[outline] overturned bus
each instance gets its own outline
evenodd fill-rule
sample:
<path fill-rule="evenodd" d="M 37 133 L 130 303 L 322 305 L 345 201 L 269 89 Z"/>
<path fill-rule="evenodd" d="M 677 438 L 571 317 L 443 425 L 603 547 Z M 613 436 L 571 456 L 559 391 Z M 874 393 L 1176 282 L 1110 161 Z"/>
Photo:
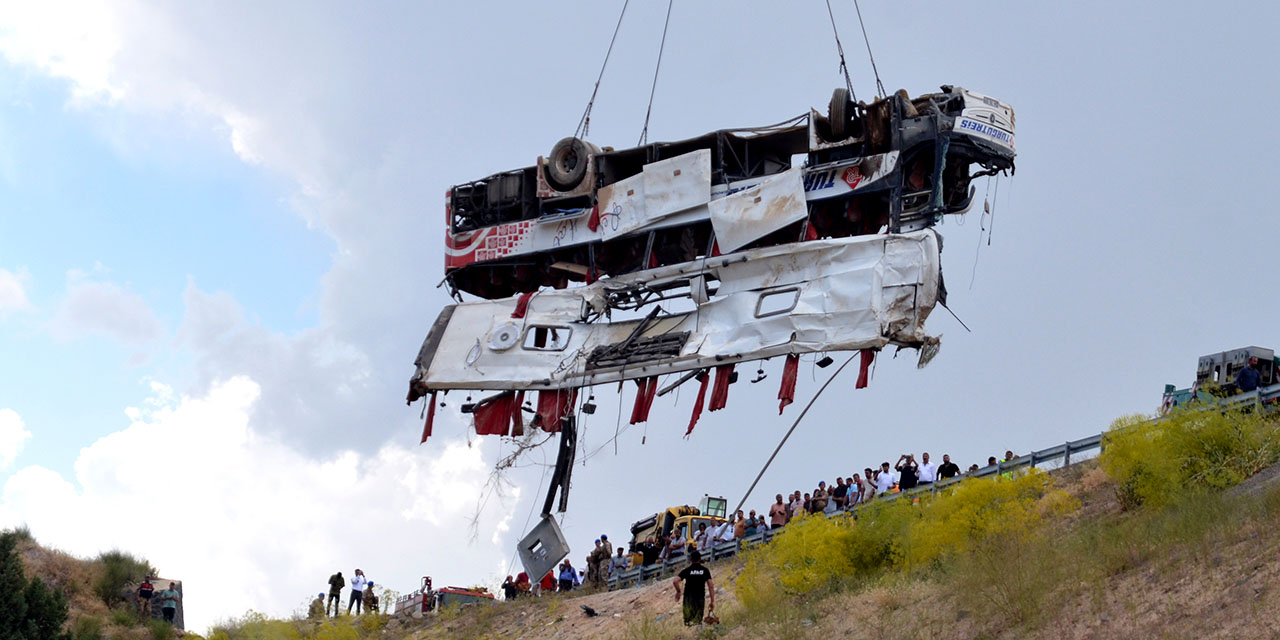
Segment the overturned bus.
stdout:
<path fill-rule="evenodd" d="M 824 115 L 814 110 L 789 123 L 749 130 L 722 130 L 693 139 L 621 150 L 599 149 L 577 139 L 565 139 L 535 165 L 452 187 L 447 194 L 446 281 L 460 303 L 446 306 L 433 323 L 416 360 L 407 400 L 449 389 L 504 391 L 466 406 L 483 417 L 506 412 L 519 424 L 524 390 L 553 391 L 532 418 L 551 430 L 580 387 L 638 378 L 649 401 L 662 374 L 687 373 L 706 385 L 706 374 L 715 367 L 718 388 L 736 362 L 841 350 L 878 350 L 886 346 L 937 347 L 922 326 L 936 303 L 946 301 L 940 265 L 941 239 L 931 228 L 945 215 L 966 213 L 974 199 L 973 178 L 1014 170 L 1014 111 L 1001 101 L 961 88 L 943 85 L 941 91 L 911 99 L 902 91 L 870 104 L 851 104 L 844 89 L 836 90 Z M 481 299 L 461 303 L 462 292 Z M 648 416 L 646 404 L 632 418 Z"/>

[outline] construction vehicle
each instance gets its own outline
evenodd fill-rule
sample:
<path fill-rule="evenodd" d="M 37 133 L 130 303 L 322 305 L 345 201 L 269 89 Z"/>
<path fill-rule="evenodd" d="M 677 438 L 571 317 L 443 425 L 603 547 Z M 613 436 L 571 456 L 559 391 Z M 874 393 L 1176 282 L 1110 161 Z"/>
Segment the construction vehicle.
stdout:
<path fill-rule="evenodd" d="M 420 588 L 412 593 L 398 598 L 395 604 L 393 615 L 404 615 L 414 617 L 420 617 L 428 613 L 452 607 L 467 607 L 494 602 L 496 597 L 483 587 L 464 588 L 451 586 L 438 589 L 432 589 L 432 579 L 428 576 L 423 576 L 420 584 Z"/>
<path fill-rule="evenodd" d="M 636 551 L 637 545 L 652 536 L 657 541 L 668 535 L 674 535 L 686 541 L 685 549 L 692 548 L 694 536 L 700 524 L 705 524 L 709 532 L 727 521 L 727 500 L 722 497 L 712 497 L 705 494 L 697 507 L 686 505 L 669 507 L 634 523 L 630 528 L 632 536 L 630 543 L 631 556 L 633 566 L 641 563 L 641 555 Z"/>
<path fill-rule="evenodd" d="M 1194 385 L 1180 390 L 1173 384 L 1166 384 L 1160 413 L 1167 413 L 1176 407 L 1187 405 L 1194 400 L 1205 401 L 1232 396 L 1238 393 L 1236 382 L 1239 372 L 1247 366 L 1250 358 L 1257 358 L 1259 377 L 1258 389 L 1265 395 L 1274 398 L 1276 390 L 1270 388 L 1280 386 L 1280 360 L 1271 349 L 1254 346 L 1250 346 L 1201 356 L 1198 361 Z"/>

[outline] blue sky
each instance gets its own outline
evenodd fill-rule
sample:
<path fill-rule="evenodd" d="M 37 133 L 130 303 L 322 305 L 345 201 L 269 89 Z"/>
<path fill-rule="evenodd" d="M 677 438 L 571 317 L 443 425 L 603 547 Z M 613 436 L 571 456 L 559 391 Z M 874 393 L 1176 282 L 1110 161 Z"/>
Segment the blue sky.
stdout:
<path fill-rule="evenodd" d="M 0 367 L 0 405 L 18 410 L 31 424 L 58 424 L 59 439 L 33 439 L 22 460 L 67 472 L 81 447 L 115 428 L 108 419 L 123 416 L 120 400 L 146 392 L 145 380 L 156 377 L 183 384 L 192 358 L 171 348 L 183 311 L 181 293 L 190 278 L 203 290 L 227 292 L 242 302 L 258 322 L 287 334 L 316 323 L 318 279 L 327 270 L 334 243 L 293 214 L 288 205 L 291 186 L 280 177 L 245 164 L 218 140 L 217 131 L 189 132 L 177 139 L 153 131 L 135 116 L 100 107 L 76 108 L 67 105 L 67 82 L 0 63 L 0 128 L 5 168 L 0 185 L 0 253 L 7 267 L 21 267 L 30 275 L 29 298 L 38 311 L 12 320 L 11 330 L 0 333 L 0 352 L 25 365 Z M 139 295 L 159 319 L 165 334 L 146 344 L 129 345 L 84 335 L 52 336 L 44 329 L 66 288 L 69 270 L 81 270 L 88 278 L 113 280 Z M 115 132 L 139 130 L 143 133 L 122 139 Z"/>
<path fill-rule="evenodd" d="M 0 437 L 0 452 L 17 456 L 0 471 L 0 527 L 26 522 L 39 539 L 86 556 L 115 545 L 134 550 L 188 581 L 192 620 L 207 621 L 255 606 L 286 614 L 336 569 L 357 567 L 403 591 L 427 571 L 446 584 L 501 578 L 544 469 L 532 464 L 511 472 L 502 499 L 485 503 L 476 537 L 468 530 L 490 467 L 507 443 L 469 438 L 461 415 L 442 411 L 434 440 L 418 448 L 419 408 L 401 404 L 414 355 L 441 305 L 442 193 L 452 184 L 531 163 L 577 125 L 622 3 L 421 3 L 180 5 L 105 0 L 71 5 L 32 3 L 0 7 Z M 1280 131 L 1265 109 L 1280 99 L 1268 65 L 1280 57 L 1274 5 L 1095 3 L 862 4 L 884 85 L 918 94 L 952 83 L 999 97 L 1018 110 L 1018 174 L 1000 182 L 990 246 L 976 214 L 941 226 L 949 300 L 972 334 L 938 309 L 927 328 L 943 335 L 942 352 L 927 369 L 883 356 L 870 387 L 855 393 L 834 383 L 763 479 L 758 508 L 776 491 L 804 490 L 909 450 L 948 453 L 964 465 L 1010 449 L 1022 452 L 1095 433 L 1119 415 L 1155 409 L 1164 383 L 1190 383 L 1197 355 L 1249 344 L 1275 347 L 1275 204 L 1270 192 Z M 680 139 L 718 128 L 772 123 L 824 104 L 842 82 L 824 3 L 680 2 L 675 4 L 650 124 L 649 140 Z M 673 394 L 655 403 L 650 425 L 623 430 L 616 458 L 610 448 L 578 468 L 565 530 L 576 546 L 606 530 L 616 537 L 645 512 L 712 493 L 739 498 L 789 423 L 766 394 L 742 382 L 731 390 L 728 410 L 704 416 L 693 438 L 682 440 L 690 399 Z M 595 104 L 590 138 L 600 145 L 630 146 L 640 135 L 666 4 L 632 2 Z M 103 514 L 151 517 L 146 498 L 158 468 L 191 499 L 166 514 L 186 524 L 182 539 L 137 541 L 124 523 L 87 530 L 78 519 Z M 858 96 L 870 98 L 874 85 L 851 2 L 832 2 Z M 615 434 L 613 394 L 603 392 L 583 438 L 592 450 Z M 796 402 L 806 402 L 823 378 L 804 367 Z M 371 530 L 387 543 L 375 551 L 360 548 Z M 453 553 L 402 556 L 425 545 Z"/>

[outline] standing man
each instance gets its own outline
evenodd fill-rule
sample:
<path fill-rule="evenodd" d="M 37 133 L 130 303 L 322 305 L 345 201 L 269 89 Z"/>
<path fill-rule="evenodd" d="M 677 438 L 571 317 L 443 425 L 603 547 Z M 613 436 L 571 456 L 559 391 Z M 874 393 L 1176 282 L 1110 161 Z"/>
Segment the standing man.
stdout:
<path fill-rule="evenodd" d="M 331 604 L 333 612 L 332 616 L 338 616 L 340 612 L 340 604 L 341 592 L 346 583 L 341 571 L 339 571 L 331 576 L 328 581 L 330 587 L 328 599 L 326 606 L 326 615 L 328 615 L 329 607 Z"/>
<path fill-rule="evenodd" d="M 627 570 L 629 563 L 629 559 L 624 554 L 624 548 L 620 547 L 617 550 L 617 555 L 612 558 L 609 571 L 611 575 Z"/>
<path fill-rule="evenodd" d="M 350 579 L 351 589 L 349 598 L 348 615 L 354 605 L 357 616 L 361 613 L 363 590 L 367 584 L 367 580 L 362 570 L 356 568 L 355 575 Z"/>
<path fill-rule="evenodd" d="M 378 612 L 377 599 L 374 589 L 374 583 L 369 581 L 363 591 L 363 603 L 365 613 L 370 613 L 375 614 Z"/>
<path fill-rule="evenodd" d="M 781 494 L 777 494 L 775 503 L 770 507 L 769 514 L 770 526 L 774 529 L 784 526 L 787 522 L 788 517 L 787 513 L 788 509 L 784 502 Z"/>
<path fill-rule="evenodd" d="M 835 485 L 829 492 L 829 502 L 826 511 L 830 512 L 844 509 L 846 503 L 845 500 L 847 489 L 841 476 L 836 476 Z"/>
<path fill-rule="evenodd" d="M 181 598 L 179 592 L 175 589 L 176 583 L 170 582 L 167 589 L 161 592 L 160 596 L 162 607 L 163 619 L 172 625 L 175 624 L 175 617 L 177 605 Z"/>
<path fill-rule="evenodd" d="M 918 486 L 925 486 L 933 484 L 937 478 L 937 467 L 930 462 L 930 457 L 928 452 L 922 453 L 922 460 L 918 470 Z"/>
<path fill-rule="evenodd" d="M 883 495 L 888 493 L 892 488 L 895 482 L 895 477 L 890 469 L 890 465 L 887 461 L 882 463 L 881 468 L 875 479 L 875 483 L 876 493 Z"/>
<path fill-rule="evenodd" d="M 941 479 L 949 479 L 957 476 L 960 472 L 959 466 L 952 462 L 948 454 L 944 454 L 943 460 L 943 464 L 938 467 L 938 474 Z"/>
<path fill-rule="evenodd" d="M 900 490 L 905 491 L 913 488 L 917 485 L 918 477 L 918 465 L 915 461 L 913 454 L 903 454 L 900 458 L 895 468 L 899 473 L 899 484 Z"/>
<path fill-rule="evenodd" d="M 139 604 L 140 612 L 145 618 L 152 618 L 154 614 L 152 609 L 151 600 L 154 593 L 154 586 L 151 582 L 150 576 L 146 576 L 138 588 L 137 595 Z"/>
<path fill-rule="evenodd" d="M 567 592 L 573 589 L 577 581 L 576 571 L 567 558 L 561 563 L 561 570 L 559 575 L 558 586 L 560 592 Z"/>
<path fill-rule="evenodd" d="M 704 604 L 708 604 L 707 612 L 714 612 L 714 586 L 710 571 L 701 564 L 701 554 L 696 550 L 690 553 L 690 564 L 681 571 L 673 581 L 676 600 L 682 602 L 683 618 L 685 625 L 701 624 L 704 613 Z M 707 598 L 708 592 L 710 595 L 708 603 Z"/>
<path fill-rule="evenodd" d="M 1247 366 L 1239 371 L 1236 378 L 1236 385 L 1240 392 L 1250 392 L 1256 390 L 1260 382 L 1260 373 L 1257 368 L 1258 358 L 1254 356 L 1250 356 L 1247 361 Z"/>

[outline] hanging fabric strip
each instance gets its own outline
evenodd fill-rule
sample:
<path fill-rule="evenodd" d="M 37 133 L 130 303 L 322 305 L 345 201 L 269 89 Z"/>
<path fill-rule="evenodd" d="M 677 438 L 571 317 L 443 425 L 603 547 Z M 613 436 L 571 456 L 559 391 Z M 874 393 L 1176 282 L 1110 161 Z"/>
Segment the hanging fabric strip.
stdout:
<path fill-rule="evenodd" d="M 516 319 L 523 318 L 526 314 L 533 292 L 520 293 L 515 309 L 510 316 Z"/>
<path fill-rule="evenodd" d="M 869 369 L 875 357 L 875 351 L 871 349 L 862 349 L 859 356 L 861 356 L 859 373 L 855 387 L 857 389 L 867 388 L 869 380 Z"/>
<path fill-rule="evenodd" d="M 473 411 L 474 428 L 477 435 L 509 435 L 514 392 L 508 391 L 476 404 Z"/>
<path fill-rule="evenodd" d="M 522 412 L 525 391 L 520 389 L 517 393 L 511 407 L 511 430 L 510 435 L 515 436 L 524 436 L 524 428 Z"/>
<path fill-rule="evenodd" d="M 716 367 L 714 386 L 712 392 L 708 410 L 713 412 L 725 408 L 727 401 L 728 388 L 730 383 L 730 378 L 733 372 L 735 365 L 730 364 L 726 365 L 721 365 Z"/>
<path fill-rule="evenodd" d="M 647 393 L 648 385 L 650 378 L 639 378 L 635 380 L 637 388 L 632 411 L 630 418 L 629 423 L 633 425 L 643 421 L 640 416 L 643 414 L 643 407 Z"/>
<path fill-rule="evenodd" d="M 561 419 L 571 410 L 576 399 L 576 389 L 568 389 L 566 390 L 544 390 L 539 392 L 537 414 L 539 425 L 546 433 L 558 433 L 561 429 Z"/>
<path fill-rule="evenodd" d="M 598 230 L 600 222 L 599 209 L 599 204 L 593 206 L 592 211 L 587 221 L 586 225 L 590 231 L 595 232 Z"/>
<path fill-rule="evenodd" d="M 425 443 L 432 434 L 434 417 L 436 406 L 436 391 L 432 390 L 427 400 L 429 405 L 420 444 Z"/>
<path fill-rule="evenodd" d="M 647 379 L 648 383 L 644 393 L 644 403 L 639 417 L 642 422 L 647 422 L 649 418 L 650 409 L 655 398 L 658 387 L 658 377 L 654 376 Z"/>
<path fill-rule="evenodd" d="M 692 432 L 703 410 L 704 402 L 710 375 L 705 370 L 696 375 L 699 382 L 699 389 L 695 401 L 690 421 L 685 435 L 686 439 Z"/>
<path fill-rule="evenodd" d="M 795 391 L 798 369 L 799 357 L 797 353 L 786 356 L 780 389 L 778 393 L 779 405 L 779 416 L 783 413 L 784 408 L 788 405 L 794 402 Z"/>

